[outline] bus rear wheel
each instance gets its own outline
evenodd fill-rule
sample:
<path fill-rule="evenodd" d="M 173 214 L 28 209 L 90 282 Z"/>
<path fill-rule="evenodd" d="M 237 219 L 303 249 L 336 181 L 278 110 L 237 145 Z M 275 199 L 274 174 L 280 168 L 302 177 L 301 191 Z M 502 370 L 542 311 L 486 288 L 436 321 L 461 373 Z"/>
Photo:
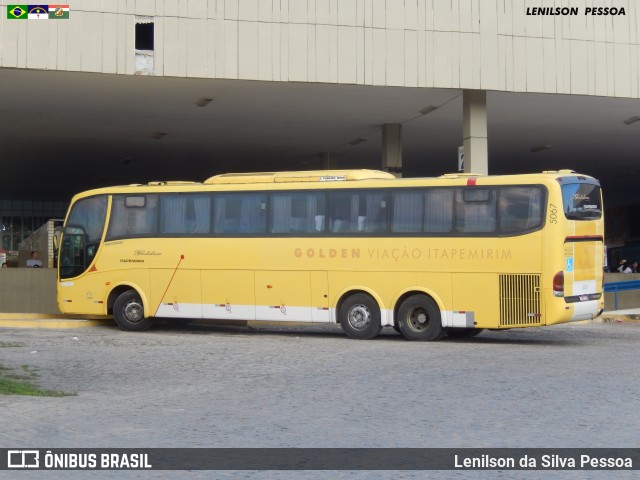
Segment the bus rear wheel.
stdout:
<path fill-rule="evenodd" d="M 117 324 L 121 329 L 131 331 L 143 331 L 149 329 L 152 323 L 152 319 L 144 316 L 144 308 L 139 294 L 133 290 L 128 290 L 118 296 L 114 304 L 113 311 L 114 318 Z"/>
<path fill-rule="evenodd" d="M 356 294 L 347 298 L 341 306 L 339 310 L 339 320 L 344 331 L 347 336 L 354 339 L 366 340 L 375 338 L 381 330 L 381 317 L 380 310 L 376 301 L 370 296 L 366 294 Z"/>
<path fill-rule="evenodd" d="M 420 341 L 432 341 L 441 339 L 445 334 L 445 330 L 442 326 L 440 311 L 435 301 L 425 295 L 412 295 L 403 301 L 398 311 L 398 324 L 401 332 L 406 339 Z"/>

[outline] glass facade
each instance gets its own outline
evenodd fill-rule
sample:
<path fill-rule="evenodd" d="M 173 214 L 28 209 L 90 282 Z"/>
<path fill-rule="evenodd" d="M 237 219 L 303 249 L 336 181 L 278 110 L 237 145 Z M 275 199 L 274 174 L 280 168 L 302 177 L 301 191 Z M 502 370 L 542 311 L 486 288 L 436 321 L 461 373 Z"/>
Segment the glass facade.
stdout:
<path fill-rule="evenodd" d="M 68 203 L 64 201 L 30 200 L 0 199 L 0 249 L 8 251 L 17 251 L 20 243 L 48 221 L 50 219 L 63 219 L 66 213 Z"/>

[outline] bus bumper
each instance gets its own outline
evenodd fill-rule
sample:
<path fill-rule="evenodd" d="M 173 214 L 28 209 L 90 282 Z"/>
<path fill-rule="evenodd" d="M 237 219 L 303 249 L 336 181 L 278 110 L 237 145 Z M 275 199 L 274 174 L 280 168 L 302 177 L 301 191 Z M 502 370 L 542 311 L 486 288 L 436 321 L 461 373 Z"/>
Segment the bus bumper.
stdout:
<path fill-rule="evenodd" d="M 572 303 L 573 308 L 573 312 L 569 322 L 572 322 L 586 320 L 590 320 L 594 319 L 600 315 L 603 312 L 602 303 L 600 300 L 592 300 L 588 301 Z"/>

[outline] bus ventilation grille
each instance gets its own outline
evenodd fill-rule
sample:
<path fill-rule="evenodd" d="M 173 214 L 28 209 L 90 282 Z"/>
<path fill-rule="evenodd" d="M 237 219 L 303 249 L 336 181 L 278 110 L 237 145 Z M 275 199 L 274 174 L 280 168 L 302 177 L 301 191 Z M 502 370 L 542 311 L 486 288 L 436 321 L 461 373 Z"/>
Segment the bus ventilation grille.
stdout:
<path fill-rule="evenodd" d="M 509 275 L 499 275 L 500 289 L 500 326 L 531 325 L 537 325 L 542 324 L 542 315 L 540 301 L 540 275 L 530 274 L 521 274 Z"/>

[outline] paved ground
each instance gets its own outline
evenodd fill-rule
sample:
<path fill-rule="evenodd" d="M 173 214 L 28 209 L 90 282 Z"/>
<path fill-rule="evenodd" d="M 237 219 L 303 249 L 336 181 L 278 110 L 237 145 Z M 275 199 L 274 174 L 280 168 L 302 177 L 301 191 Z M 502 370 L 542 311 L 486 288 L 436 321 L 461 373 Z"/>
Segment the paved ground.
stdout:
<path fill-rule="evenodd" d="M 110 325 L 66 330 L 0 329 L 1 346 L 0 351 L 0 365 L 18 367 L 25 364 L 39 369 L 41 387 L 77 393 L 65 398 L 0 397 L 3 414 L 0 443 L 4 448 L 53 447 L 612 447 L 638 447 L 640 399 L 640 325 L 586 324 L 484 333 L 471 340 L 411 344 L 391 331 L 373 341 L 350 341 L 335 327 L 298 329 L 282 328 L 253 329 L 206 326 L 171 327 L 162 325 L 143 333 L 122 332 Z M 270 472 L 147 472 L 146 478 L 425 478 L 488 478 L 488 472 Z M 628 472 L 491 472 L 491 478 L 633 478 Z M 140 472 L 20 472 L 26 478 L 139 478 Z"/>

